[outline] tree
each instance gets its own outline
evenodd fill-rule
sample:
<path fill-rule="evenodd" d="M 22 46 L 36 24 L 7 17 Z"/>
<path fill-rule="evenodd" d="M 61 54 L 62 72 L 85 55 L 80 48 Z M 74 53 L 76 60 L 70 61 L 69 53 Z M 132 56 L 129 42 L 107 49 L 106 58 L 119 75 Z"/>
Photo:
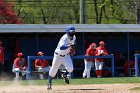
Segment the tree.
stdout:
<path fill-rule="evenodd" d="M 135 11 L 136 9 L 134 8 L 135 6 L 136 5 L 132 3 L 134 3 L 133 0 L 127 1 L 129 0 L 114 0 L 116 1 L 112 0 L 98 0 L 98 3 L 97 0 L 92 0 L 94 1 L 95 11 L 96 22 L 97 24 L 106 23 L 123 23 L 121 24 L 135 23 L 136 21 L 136 16 L 135 18 L 136 14 Z"/>
<path fill-rule="evenodd" d="M 19 17 L 23 19 L 21 20 L 26 24 L 79 24 L 80 22 L 80 11 L 79 0 L 15 0 L 8 0 L 15 2 L 14 10 L 17 11 Z M 89 24 L 109 24 L 121 24 L 119 23 L 125 24 L 132 23 L 136 23 L 136 17 L 137 17 L 136 13 L 138 13 L 136 10 L 136 5 L 134 1 L 140 1 L 138 0 L 85 0 L 86 2 L 86 23 Z"/>
<path fill-rule="evenodd" d="M 21 24 L 22 23 L 20 18 L 18 18 L 16 14 L 13 10 L 12 7 L 13 9 L 13 4 L 11 3 L 5 2 L 4 0 L 0 0 L 0 24 Z"/>

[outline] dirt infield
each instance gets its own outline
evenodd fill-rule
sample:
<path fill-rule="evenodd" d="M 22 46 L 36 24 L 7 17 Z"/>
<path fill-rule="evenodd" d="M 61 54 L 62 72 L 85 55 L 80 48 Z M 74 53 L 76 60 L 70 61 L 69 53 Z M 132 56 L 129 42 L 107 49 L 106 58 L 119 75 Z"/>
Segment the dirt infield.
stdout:
<path fill-rule="evenodd" d="M 100 84 L 84 85 L 59 85 L 61 86 L 57 85 L 52 86 L 52 90 L 47 91 L 49 90 L 47 90 L 47 86 L 32 86 L 34 85 L 28 86 L 22 86 L 14 84 L 14 85 L 5 86 L 1 86 L 0 89 L 0 93 L 140 93 L 140 91 L 135 91 L 129 90 L 129 89 L 140 86 L 140 84 Z"/>

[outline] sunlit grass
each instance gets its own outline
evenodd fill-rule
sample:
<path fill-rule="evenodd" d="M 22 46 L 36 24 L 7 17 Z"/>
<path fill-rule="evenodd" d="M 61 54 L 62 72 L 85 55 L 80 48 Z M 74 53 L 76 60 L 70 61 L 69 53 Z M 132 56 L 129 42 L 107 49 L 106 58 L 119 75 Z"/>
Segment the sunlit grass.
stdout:
<path fill-rule="evenodd" d="M 85 84 L 120 84 L 135 83 L 140 83 L 140 77 L 117 77 L 111 78 L 111 77 L 109 78 L 95 78 L 85 79 L 87 78 L 83 79 L 70 79 L 70 84 L 74 85 Z M 0 86 L 7 85 L 9 85 L 13 83 L 17 84 L 17 83 L 21 85 L 47 85 L 47 81 L 48 83 L 47 79 L 45 80 L 26 80 L 12 81 L 0 81 Z M 53 79 L 53 84 L 56 85 L 65 85 L 64 81 L 62 80 L 64 79 Z"/>

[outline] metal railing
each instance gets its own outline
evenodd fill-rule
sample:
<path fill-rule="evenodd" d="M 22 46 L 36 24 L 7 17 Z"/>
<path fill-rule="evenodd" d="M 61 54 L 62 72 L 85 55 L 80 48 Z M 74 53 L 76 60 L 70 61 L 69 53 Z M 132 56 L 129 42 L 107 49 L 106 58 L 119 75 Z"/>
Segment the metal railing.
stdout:
<path fill-rule="evenodd" d="M 84 55 L 72 56 L 72 59 L 79 59 L 92 58 L 111 58 L 111 70 L 113 78 L 114 76 L 114 56 L 112 53 L 111 55 L 105 56 L 86 56 Z M 53 59 L 53 56 L 28 56 L 28 61 L 27 74 L 26 78 L 29 79 L 30 79 L 31 75 L 30 76 L 31 70 L 31 60 L 40 59 Z"/>

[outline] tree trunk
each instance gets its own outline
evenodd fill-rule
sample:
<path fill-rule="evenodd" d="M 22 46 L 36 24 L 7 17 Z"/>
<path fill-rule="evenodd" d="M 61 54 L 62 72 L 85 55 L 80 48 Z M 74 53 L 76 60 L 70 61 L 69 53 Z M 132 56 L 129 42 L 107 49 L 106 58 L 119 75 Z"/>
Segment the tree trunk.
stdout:
<path fill-rule="evenodd" d="M 101 6 L 100 16 L 99 17 L 99 22 L 101 25 L 103 11 L 105 12 L 105 5 L 103 5 L 105 1 L 106 0 L 102 0 L 102 5 L 104 6 Z"/>
<path fill-rule="evenodd" d="M 96 20 L 96 24 L 99 24 L 98 19 L 98 11 L 97 4 L 97 0 L 92 0 L 94 1 L 95 9 Z"/>
<path fill-rule="evenodd" d="M 138 0 L 137 1 L 137 24 L 140 24 L 140 1 Z"/>
<path fill-rule="evenodd" d="M 44 12 L 42 8 L 41 7 L 41 11 L 43 19 L 44 24 L 48 24 L 47 23 Z"/>

